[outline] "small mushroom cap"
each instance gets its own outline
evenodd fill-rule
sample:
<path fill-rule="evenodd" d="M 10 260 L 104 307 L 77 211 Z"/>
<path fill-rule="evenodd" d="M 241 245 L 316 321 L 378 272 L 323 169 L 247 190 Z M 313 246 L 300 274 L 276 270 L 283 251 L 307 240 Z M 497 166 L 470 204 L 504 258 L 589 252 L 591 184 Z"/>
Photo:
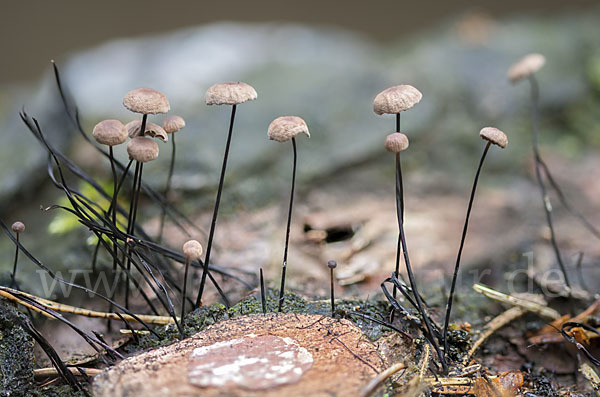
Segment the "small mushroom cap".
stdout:
<path fill-rule="evenodd" d="M 379 115 L 386 114 L 396 114 L 409 109 L 418 103 L 419 103 L 422 98 L 422 93 L 414 87 L 410 85 L 399 85 L 397 86 L 391 87 L 379 93 L 375 98 L 373 104 L 373 109 L 375 113 Z"/>
<path fill-rule="evenodd" d="M 100 122 L 94 127 L 93 132 L 94 137 L 98 143 L 110 146 L 114 146 L 123 143 L 127 140 L 128 136 L 127 130 L 123 123 L 118 120 L 105 120 Z"/>
<path fill-rule="evenodd" d="M 212 86 L 206 91 L 205 100 L 207 105 L 235 105 L 243 103 L 250 100 L 255 100 L 257 97 L 257 93 L 253 87 L 243 82 L 226 82 L 222 83 L 219 83 Z"/>
<path fill-rule="evenodd" d="M 164 142 L 168 142 L 168 136 L 166 131 L 161 127 L 157 124 L 150 122 L 146 122 L 145 131 L 144 136 L 148 136 L 162 140 Z M 126 124 L 126 128 L 128 132 L 128 137 L 133 138 L 137 136 L 141 136 L 140 132 L 142 120 L 135 120 Z"/>
<path fill-rule="evenodd" d="M 508 143 L 508 139 L 505 133 L 498 129 L 493 127 L 486 127 L 480 130 L 480 136 L 481 138 L 490 142 L 502 148 L 506 147 Z"/>
<path fill-rule="evenodd" d="M 337 267 L 337 262 L 333 260 L 329 260 L 331 261 L 328 261 L 328 267 L 331 269 L 333 269 Z"/>
<path fill-rule="evenodd" d="M 190 259 L 191 260 L 196 260 L 200 258 L 202 254 L 203 250 L 202 245 L 196 240 L 190 240 L 185 243 L 184 242 L 183 249 L 184 255 Z"/>
<path fill-rule="evenodd" d="M 298 134 L 303 133 L 310 138 L 310 134 L 306 123 L 302 118 L 295 116 L 283 116 L 277 118 L 271 122 L 268 128 L 268 139 L 280 142 L 285 142 L 297 136 Z"/>
<path fill-rule="evenodd" d="M 176 115 L 171 115 L 166 118 L 163 123 L 163 129 L 164 129 L 166 133 L 170 134 L 175 132 L 185 127 L 186 124 L 184 119 L 180 116 Z"/>
<path fill-rule="evenodd" d="M 155 89 L 149 88 L 137 88 L 126 93 L 123 99 L 123 105 L 129 110 L 136 113 L 147 114 L 152 114 L 167 113 L 170 109 L 170 105 L 165 95 Z"/>
<path fill-rule="evenodd" d="M 155 140 L 147 137 L 137 136 L 130 140 L 127 145 L 127 151 L 129 155 L 130 159 L 135 160 L 142 163 L 151 161 L 157 158 L 159 153 L 159 149 L 158 145 Z"/>
<path fill-rule="evenodd" d="M 510 81 L 514 84 L 521 80 L 530 76 L 534 73 L 541 69 L 544 65 L 546 61 L 545 57 L 538 53 L 532 53 L 525 56 L 517 62 L 511 66 L 507 74 Z"/>
<path fill-rule="evenodd" d="M 409 145 L 408 137 L 404 134 L 399 132 L 395 132 L 388 135 L 385 140 L 384 145 L 385 149 L 389 152 L 398 153 L 407 149 Z"/>
<path fill-rule="evenodd" d="M 13 223 L 11 227 L 13 232 L 17 233 L 21 233 L 25 231 L 25 225 L 21 221 L 17 221 Z"/>

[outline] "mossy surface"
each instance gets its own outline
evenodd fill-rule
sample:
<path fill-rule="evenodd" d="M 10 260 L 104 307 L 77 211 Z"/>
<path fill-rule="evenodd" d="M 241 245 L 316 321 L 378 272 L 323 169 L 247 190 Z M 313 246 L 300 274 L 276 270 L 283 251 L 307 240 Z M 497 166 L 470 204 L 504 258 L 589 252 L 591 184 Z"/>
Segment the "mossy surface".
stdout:
<path fill-rule="evenodd" d="M 34 379 L 34 340 L 18 323 L 18 318 L 24 318 L 24 315 L 17 311 L 13 306 L 0 298 L 0 396 L 26 396 L 30 395 L 33 385 Z"/>
<path fill-rule="evenodd" d="M 187 338 L 217 322 L 238 316 L 263 313 L 262 303 L 259 292 L 247 297 L 228 309 L 220 303 L 205 307 L 201 307 L 185 316 L 183 327 Z M 372 340 L 378 340 L 388 329 L 356 315 L 351 314 L 357 312 L 373 317 L 380 317 L 381 313 L 387 313 L 390 309 L 386 301 L 351 300 L 336 300 L 335 317 L 348 319 L 354 323 Z M 281 312 L 288 313 L 302 313 L 331 316 L 331 304 L 329 300 L 310 301 L 295 293 L 289 292 L 285 294 Z M 159 337 L 151 334 L 138 337 L 138 341 L 131 344 L 126 348 L 127 352 L 132 353 L 142 350 L 170 345 L 180 340 L 181 336 L 178 329 L 173 325 L 155 329 Z M 266 311 L 273 312 L 278 310 L 279 294 L 278 290 L 268 289 L 266 293 Z"/>

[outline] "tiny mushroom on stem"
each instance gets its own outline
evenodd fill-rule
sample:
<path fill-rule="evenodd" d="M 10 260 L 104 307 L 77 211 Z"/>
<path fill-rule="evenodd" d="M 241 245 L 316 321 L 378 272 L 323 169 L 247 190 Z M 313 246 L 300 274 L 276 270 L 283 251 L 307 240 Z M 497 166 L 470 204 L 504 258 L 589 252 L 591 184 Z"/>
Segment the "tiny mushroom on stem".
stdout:
<path fill-rule="evenodd" d="M 449 296 L 447 304 L 443 334 L 444 352 L 447 357 L 449 351 L 448 342 L 448 335 L 449 323 L 454 295 L 462 253 L 467 233 L 468 225 L 476 191 L 477 184 L 484 161 L 491 145 L 494 144 L 501 148 L 505 148 L 508 143 L 508 139 L 505 133 L 498 129 L 493 127 L 486 127 L 480 130 L 480 137 L 487 142 L 484 148 L 475 176 L 469 200 L 459 248 L 456 260 Z"/>
<path fill-rule="evenodd" d="M 402 175 L 400 157 L 400 152 L 408 148 L 408 138 L 400 132 L 400 113 L 411 108 L 422 100 L 422 93 L 411 85 L 398 85 L 387 89 L 379 93 L 375 98 L 373 104 L 373 111 L 378 115 L 391 114 L 396 114 L 396 132 L 388 136 L 384 143 L 385 149 L 396 154 L 396 208 L 399 233 L 396 256 L 396 268 L 394 274 L 398 277 L 400 258 L 400 248 L 402 247 L 407 272 L 418 310 L 425 324 L 429 339 L 433 344 L 445 373 L 448 368 L 445 359 L 440 350 L 428 315 L 425 310 L 411 267 L 403 224 L 404 220 L 404 205 Z M 394 287 L 394 298 L 396 295 L 396 287 Z"/>
<path fill-rule="evenodd" d="M 285 142 L 291 140 L 293 148 L 293 162 L 292 181 L 287 223 L 283 262 L 280 290 L 279 298 L 278 311 L 281 312 L 284 300 L 285 282 L 287 263 L 290 230 L 296 174 L 297 157 L 297 153 L 295 137 L 299 134 L 304 134 L 310 138 L 310 134 L 306 123 L 302 118 L 295 116 L 281 116 L 272 121 L 268 128 L 268 139 L 280 142 Z"/>
<path fill-rule="evenodd" d="M 16 244 L 16 249 L 14 257 L 14 262 L 12 275 L 11 280 L 11 288 L 17 285 L 16 278 L 17 267 L 19 250 L 19 246 Z M 11 227 L 12 231 L 16 234 L 16 239 L 19 243 L 20 234 L 25 231 L 25 227 L 24 223 L 20 221 L 15 221 Z"/>
<path fill-rule="evenodd" d="M 98 143 L 109 146 L 109 157 L 113 179 L 113 193 L 111 202 L 107 216 L 112 217 L 113 226 L 114 224 L 116 228 L 116 206 L 118 191 L 118 178 L 115 165 L 113 149 L 113 146 L 119 145 L 125 142 L 128 137 L 128 132 L 123 123 L 117 120 L 104 120 L 97 124 L 93 130 L 93 136 Z M 113 246 L 113 268 L 116 269 L 117 253 L 116 242 Z M 93 269 L 95 270 L 95 263 L 96 256 L 94 256 Z M 98 249 L 100 243 L 99 241 L 96 249 Z"/>
<path fill-rule="evenodd" d="M 183 244 L 183 251 L 186 258 L 185 268 L 184 275 L 184 280 L 182 292 L 181 322 L 183 320 L 185 313 L 185 305 L 187 286 L 188 273 L 190 262 L 191 261 L 199 260 L 201 257 L 203 249 L 201 244 L 196 240 L 190 240 Z"/>
<path fill-rule="evenodd" d="M 337 266 L 337 262 L 333 260 L 329 260 L 331 261 L 328 261 L 328 266 L 330 270 L 330 280 L 331 302 L 331 311 L 332 317 L 334 317 L 335 309 L 334 287 L 334 270 Z"/>
<path fill-rule="evenodd" d="M 130 159 L 136 160 L 136 168 L 134 174 L 133 189 L 133 193 L 128 220 L 127 234 L 133 234 L 135 227 L 135 221 L 137 210 L 137 206 L 141 184 L 143 163 L 154 160 L 158 155 L 158 145 L 152 139 L 141 136 L 134 136 L 128 144 L 127 149 Z M 167 113 L 170 109 L 170 105 L 165 95 L 155 89 L 149 88 L 137 88 L 126 93 L 123 99 L 123 105 L 129 110 L 143 115 L 138 131 L 142 131 L 146 132 L 147 116 L 150 114 L 158 114 Z M 127 276 L 125 303 L 128 308 L 129 288 L 129 276 Z M 129 133 L 137 131 L 134 124 L 128 123 Z M 166 138 L 166 133 L 163 135 L 153 125 L 151 130 L 159 132 L 158 137 L 162 139 L 162 137 Z M 131 266 L 130 262 L 131 258 L 127 258 L 127 270 L 129 271 Z M 162 127 L 156 125 L 161 131 Z"/>
<path fill-rule="evenodd" d="M 194 306 L 199 307 L 201 303 L 207 276 L 209 269 L 210 257 L 218 214 L 228 158 L 233 130 L 237 105 L 257 98 L 257 93 L 253 87 L 243 82 L 226 82 L 217 84 L 210 86 L 205 95 L 205 101 L 207 105 L 231 105 L 232 107 L 228 134 L 217 193 L 209 234 L 206 251 L 201 281 L 196 301 Z"/>
<path fill-rule="evenodd" d="M 176 150 L 175 137 L 175 133 L 185 127 L 185 122 L 182 117 L 175 115 L 171 115 L 166 118 L 163 123 L 163 128 L 166 133 L 171 135 L 171 140 L 172 146 L 170 163 L 167 180 L 165 188 L 164 196 L 168 201 L 168 195 L 170 190 L 172 177 L 173 176 L 175 161 Z M 163 207 L 162 210 L 160 220 L 159 234 L 158 241 L 161 242 L 163 233 L 166 213 L 166 207 Z"/>
<path fill-rule="evenodd" d="M 546 60 L 543 55 L 536 53 L 532 53 L 525 56 L 516 63 L 510 67 L 507 74 L 509 81 L 515 84 L 524 79 L 528 79 L 530 84 L 531 99 L 532 141 L 532 146 L 535 163 L 536 178 L 540 191 L 547 222 L 550 232 L 551 245 L 552 245 L 556 259 L 563 275 L 566 287 L 570 291 L 571 287 L 565 265 L 561 255 L 553 225 L 552 212 L 552 207 L 550 201 L 542 175 L 543 170 L 546 175 L 551 182 L 552 178 L 547 167 L 542 159 L 539 149 L 539 86 L 534 74 L 544 66 Z M 580 216 L 586 226 L 596 231 L 590 223 L 586 221 L 584 217 Z"/>
<path fill-rule="evenodd" d="M 373 110 L 377 115 L 392 114 L 396 115 L 396 132 L 400 133 L 400 116 L 401 112 L 408 110 L 420 102 L 422 98 L 422 93 L 417 89 L 411 85 L 398 85 L 386 89 L 378 94 L 373 101 Z M 396 172 L 398 173 L 396 188 L 396 194 L 397 206 L 399 210 L 402 222 L 404 218 L 404 203 L 402 177 L 400 163 L 399 152 L 405 150 L 408 146 L 408 138 L 403 134 L 396 136 L 392 134 L 387 137 L 384 145 L 387 151 L 397 153 L 397 168 Z M 400 236 L 398 236 L 396 259 L 395 276 L 398 277 L 399 272 L 401 241 Z M 395 285 L 393 291 L 393 296 L 396 297 L 397 291 Z M 401 150 L 396 150 L 405 145 Z"/>
<path fill-rule="evenodd" d="M 141 134 L 141 128 L 142 120 L 133 120 L 125 125 L 129 137 L 133 138 L 137 136 L 147 136 L 160 139 L 161 141 L 166 142 L 168 141 L 168 136 L 166 131 L 162 127 L 157 124 L 151 122 L 147 122 L 145 126 L 145 130 L 144 134 Z"/>

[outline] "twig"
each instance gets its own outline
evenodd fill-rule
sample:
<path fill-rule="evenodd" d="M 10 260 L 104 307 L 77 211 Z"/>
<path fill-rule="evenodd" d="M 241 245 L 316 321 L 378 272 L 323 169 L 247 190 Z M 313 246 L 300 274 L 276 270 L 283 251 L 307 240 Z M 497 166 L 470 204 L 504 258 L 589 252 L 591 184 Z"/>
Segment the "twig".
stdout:
<path fill-rule="evenodd" d="M 595 393 L 595 395 L 600 397 L 600 379 L 598 375 L 595 371 L 591 366 L 584 362 L 579 366 L 579 370 L 586 379 L 589 382 Z"/>
<path fill-rule="evenodd" d="M 406 368 L 406 365 L 402 362 L 398 362 L 377 375 L 361 390 L 360 397 L 367 397 L 371 395 L 385 380 L 399 371 Z"/>
<path fill-rule="evenodd" d="M 464 364 L 468 363 L 471 357 L 486 340 L 498 330 L 514 320 L 522 316 L 526 312 L 522 307 L 514 306 L 494 318 L 489 322 L 485 325 L 485 330 L 480 336 L 478 340 L 472 346 L 463 362 Z"/>
<path fill-rule="evenodd" d="M 523 309 L 553 320 L 557 319 L 561 317 L 560 313 L 553 309 L 533 301 L 520 298 L 502 293 L 484 285 L 480 284 L 474 284 L 473 288 L 476 292 L 480 293 L 489 298 L 497 301 L 519 307 Z"/>
<path fill-rule="evenodd" d="M 103 370 L 95 368 L 68 367 L 67 366 L 67 370 L 76 376 L 89 376 L 93 377 L 99 374 Z M 52 367 L 48 367 L 46 368 L 34 369 L 34 377 L 36 378 L 55 377 L 60 375 L 56 368 Z"/>

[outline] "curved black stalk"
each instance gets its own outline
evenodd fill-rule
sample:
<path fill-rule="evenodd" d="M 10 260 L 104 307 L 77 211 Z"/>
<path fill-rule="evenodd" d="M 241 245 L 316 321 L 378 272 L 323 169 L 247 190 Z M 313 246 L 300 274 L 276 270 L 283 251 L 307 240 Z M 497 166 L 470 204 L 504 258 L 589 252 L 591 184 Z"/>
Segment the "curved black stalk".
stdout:
<path fill-rule="evenodd" d="M 175 133 L 171 133 L 171 139 L 172 147 L 170 163 L 167 180 L 163 196 L 168 204 L 168 194 L 170 190 L 172 177 L 173 176 L 175 161 L 176 152 Z M 159 233 L 158 240 L 159 245 L 162 241 L 162 239 L 166 214 L 166 207 L 163 207 L 161 212 Z"/>
<path fill-rule="evenodd" d="M 539 151 L 539 109 L 539 87 L 533 73 L 529 78 L 531 90 L 531 96 L 532 106 L 531 110 L 532 126 L 532 139 L 536 173 L 536 177 L 542 198 L 542 202 L 545 213 L 548 226 L 550 230 L 551 243 L 558 263 L 564 278 L 565 284 L 569 290 L 571 288 L 567 273 L 558 245 L 553 225 L 551 205 L 541 173 L 541 165 L 542 161 Z"/>
<path fill-rule="evenodd" d="M 114 159 L 113 146 L 109 146 L 109 152 L 111 168 L 113 179 L 113 195 L 112 200 L 110 206 L 110 210 L 113 210 L 108 212 L 107 216 L 112 216 L 112 221 L 114 226 L 117 227 L 117 223 L 116 219 L 117 215 L 116 210 L 116 206 L 118 190 L 118 178 L 115 166 Z M 116 269 L 117 264 L 116 261 L 117 252 L 116 243 L 113 243 L 113 269 Z"/>
<path fill-rule="evenodd" d="M 431 341 L 441 362 L 443 370 L 446 374 L 448 371 L 448 367 L 445 358 L 441 352 L 437 341 L 434 335 L 433 328 L 423 305 L 411 267 L 404 229 L 402 218 L 401 208 L 400 205 L 397 209 L 397 218 L 403 251 L 404 259 L 410 283 L 419 312 L 421 314 Z M 399 181 L 401 172 L 400 153 L 396 153 L 396 183 L 397 185 L 401 182 Z"/>
<path fill-rule="evenodd" d="M 294 192 L 295 186 L 296 173 L 297 159 L 297 151 L 295 138 L 292 138 L 293 152 L 293 169 L 291 190 L 289 206 L 287 223 L 285 244 L 283 262 L 282 272 L 279 297 L 278 312 L 281 312 L 284 300 L 285 283 L 285 279 L 287 266 L 287 262 L 289 243 L 289 238 L 291 226 L 291 219 L 292 213 Z"/>
<path fill-rule="evenodd" d="M 486 156 L 490 148 L 491 142 L 487 142 L 479 163 L 474 180 L 468 205 L 459 248 L 455 265 L 446 311 L 443 334 L 444 354 L 447 356 L 449 350 L 447 340 L 449 323 L 454 295 L 463 248 L 466 238 L 469 220 L 474 200 L 477 185 L 481 170 Z"/>
<path fill-rule="evenodd" d="M 189 262 L 189 257 L 186 256 L 183 287 L 182 292 L 181 314 L 180 320 L 183 325 L 183 321 L 185 313 L 185 303 L 186 299 L 187 283 L 189 267 L 190 261 Z"/>
<path fill-rule="evenodd" d="M 18 245 L 16 245 L 16 249 L 14 257 L 14 262 L 12 275 L 11 279 L 11 283 L 10 287 L 12 288 L 18 285 L 16 279 L 17 266 L 18 262 L 19 249 Z M 16 232 L 16 241 L 19 242 L 19 232 Z"/>
<path fill-rule="evenodd" d="M 143 163 L 136 161 L 136 169 L 135 171 L 132 191 L 133 195 L 130 208 L 127 233 L 132 235 L 135 228 L 135 220 L 137 213 L 137 207 L 138 203 L 141 180 Z M 127 272 L 126 276 L 125 293 L 125 307 L 129 309 L 129 284 L 131 265 L 131 256 L 127 253 L 131 251 L 127 248 L 125 252 L 125 255 L 127 258 L 126 268 Z"/>
<path fill-rule="evenodd" d="M 219 183 L 216 200 L 213 213 L 207 246 L 201 282 L 195 305 L 195 309 L 200 306 L 207 276 L 210 257 L 216 224 L 223 186 L 232 135 L 237 105 L 233 105 L 232 108 L 229 129 L 224 156 Z"/>

